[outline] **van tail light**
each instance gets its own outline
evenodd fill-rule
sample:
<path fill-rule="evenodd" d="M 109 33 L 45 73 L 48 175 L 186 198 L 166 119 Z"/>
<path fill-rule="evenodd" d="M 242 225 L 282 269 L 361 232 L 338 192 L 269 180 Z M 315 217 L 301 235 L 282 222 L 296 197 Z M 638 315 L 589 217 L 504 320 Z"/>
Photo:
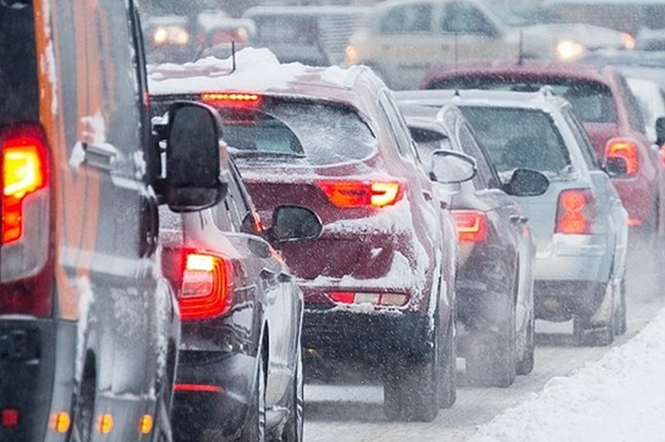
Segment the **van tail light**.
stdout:
<path fill-rule="evenodd" d="M 370 207 L 379 208 L 395 204 L 402 198 L 404 191 L 403 185 L 395 181 L 379 181 L 373 182 L 351 181 L 317 181 L 316 184 L 325 194 L 331 203 L 336 206 L 342 208 Z"/>
<path fill-rule="evenodd" d="M 482 211 L 468 210 L 452 210 L 451 213 L 455 221 L 457 229 L 459 242 L 463 242 L 482 243 L 487 237 L 488 229 L 486 216 Z"/>
<path fill-rule="evenodd" d="M 590 189 L 571 189 L 562 191 L 559 195 L 556 219 L 556 226 L 555 230 L 557 233 L 572 234 L 591 234 L 594 215 L 594 199 Z"/>
<path fill-rule="evenodd" d="M 258 106 L 261 101 L 261 95 L 253 93 L 241 92 L 205 92 L 201 94 L 201 100 L 206 103 L 213 105 L 225 105 L 229 106 L 252 107 Z"/>
<path fill-rule="evenodd" d="M 614 138 L 607 141 L 605 153 L 606 158 L 622 158 L 626 161 L 627 175 L 630 176 L 634 176 L 637 172 L 639 168 L 639 155 L 637 143 L 631 139 L 619 138 Z"/>
<path fill-rule="evenodd" d="M 226 313 L 230 307 L 233 288 L 231 263 L 222 257 L 205 252 L 168 248 L 164 249 L 162 258 L 164 274 L 172 283 L 178 294 L 182 320 L 199 320 L 208 319 L 220 316 Z"/>
<path fill-rule="evenodd" d="M 53 279 L 53 253 L 52 244 L 54 224 L 52 217 L 52 203 L 50 177 L 50 163 L 43 130 L 39 125 L 28 124 L 11 127 L 0 133 L 0 166 L 2 170 L 1 218 L 0 255 L 0 314 L 22 314 L 43 317 L 52 315 Z"/>

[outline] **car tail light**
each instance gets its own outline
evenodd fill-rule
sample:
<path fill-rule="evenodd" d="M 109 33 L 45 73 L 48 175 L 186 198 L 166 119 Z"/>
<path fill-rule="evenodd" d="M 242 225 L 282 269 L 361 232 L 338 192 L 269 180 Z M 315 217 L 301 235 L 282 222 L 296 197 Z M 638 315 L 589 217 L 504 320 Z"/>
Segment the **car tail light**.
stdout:
<path fill-rule="evenodd" d="M 400 307 L 405 305 L 409 299 L 409 295 L 402 293 L 380 293 L 364 292 L 342 291 L 334 291 L 327 293 L 331 300 L 337 303 L 350 305 L 355 304 L 369 304 L 386 307 L 390 306 L 395 307 Z"/>
<path fill-rule="evenodd" d="M 165 248 L 162 258 L 164 273 L 174 286 L 178 293 L 182 320 L 199 320 L 217 317 L 225 314 L 230 306 L 232 291 L 232 275 L 230 262 L 224 258 L 204 252 L 188 250 L 178 252 L 178 249 Z"/>
<path fill-rule="evenodd" d="M 51 215 L 52 207 L 49 162 L 43 130 L 37 125 L 23 125 L 7 129 L 0 136 L 0 163 L 2 170 L 2 192 L 1 196 L 2 214 L 0 245 L 0 312 L 6 314 L 24 314 L 44 317 L 52 314 L 53 279 L 53 255 L 51 243 L 54 224 Z"/>
<path fill-rule="evenodd" d="M 562 191 L 559 195 L 558 202 L 556 224 L 556 232 L 568 234 L 590 234 L 592 230 L 594 212 L 593 208 L 594 202 L 592 192 L 588 189 L 571 189 Z"/>
<path fill-rule="evenodd" d="M 324 192 L 331 203 L 340 208 L 369 207 L 373 207 L 378 208 L 393 205 L 400 200 L 403 194 L 403 185 L 398 182 L 385 182 L 381 181 L 375 182 L 349 181 L 317 181 L 317 186 Z"/>
<path fill-rule="evenodd" d="M 174 387 L 174 391 L 179 392 L 218 393 L 223 393 L 224 389 L 220 386 L 216 385 L 202 384 L 194 384 L 176 383 Z"/>
<path fill-rule="evenodd" d="M 605 154 L 606 158 L 623 158 L 626 163 L 627 175 L 632 176 L 637 173 L 639 166 L 639 156 L 637 144 L 634 140 L 619 138 L 615 138 L 607 141 Z"/>
<path fill-rule="evenodd" d="M 5 408 L 0 411 L 0 425 L 5 428 L 14 428 L 18 427 L 20 419 L 19 418 L 20 414 L 18 408 Z"/>
<path fill-rule="evenodd" d="M 206 103 L 217 105 L 253 106 L 259 105 L 261 101 L 261 96 L 253 93 L 237 92 L 206 92 L 201 94 L 201 100 Z"/>
<path fill-rule="evenodd" d="M 486 215 L 482 211 L 466 210 L 453 210 L 451 212 L 456 223 L 459 242 L 468 242 L 479 243 L 485 240 L 488 232 Z"/>

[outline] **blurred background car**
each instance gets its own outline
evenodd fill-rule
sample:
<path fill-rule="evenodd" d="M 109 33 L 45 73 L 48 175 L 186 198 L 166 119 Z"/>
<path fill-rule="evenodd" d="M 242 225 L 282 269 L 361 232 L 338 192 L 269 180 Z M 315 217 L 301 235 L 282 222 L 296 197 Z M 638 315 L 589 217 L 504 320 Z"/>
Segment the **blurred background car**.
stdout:
<path fill-rule="evenodd" d="M 548 87 L 536 93 L 467 90 L 411 91 L 408 102 L 433 106 L 453 104 L 462 111 L 487 151 L 504 185 L 520 180 L 515 176 L 522 168 L 539 171 L 549 179 L 550 184 L 546 192 L 539 196 L 515 196 L 536 235 L 537 245 L 534 297 L 536 317 L 550 321 L 566 321 L 573 319 L 575 335 L 579 342 L 591 345 L 609 345 L 616 334 L 624 333 L 626 328 L 625 274 L 628 228 L 626 211 L 608 177 L 625 171 L 626 161 L 610 159 L 599 161 L 584 130 L 567 101 L 552 94 Z"/>
<path fill-rule="evenodd" d="M 231 60 L 221 61 L 216 67 L 206 64 L 207 75 L 198 77 L 197 65 L 186 67 L 193 75 L 183 79 L 181 66 L 169 77 L 168 67 L 151 72 L 152 103 L 157 107 L 188 97 L 207 103 L 219 110 L 226 128 L 225 136 L 260 215 L 271 213 L 277 205 L 299 205 L 313 210 L 325 225 L 321 236 L 315 240 L 283 244 L 280 252 L 298 279 L 305 296 L 303 343 L 309 357 L 366 364 L 374 379 L 384 383 L 384 410 L 390 419 L 433 421 L 440 407 L 450 407 L 456 398 L 453 318 L 456 245 L 454 231 L 443 230 L 440 208 L 429 179 L 417 165 L 419 159 L 407 128 L 388 88 L 368 69 L 313 68 L 297 64 L 280 64 L 270 51 L 247 48 L 237 55 L 237 70 L 230 74 Z M 460 182 L 472 178 L 473 164 L 434 155 L 435 161 L 450 162 Z"/>
<path fill-rule="evenodd" d="M 533 371 L 535 347 L 535 316 L 533 298 L 535 251 L 535 239 L 515 200 L 502 190 L 502 184 L 483 147 L 478 143 L 468 122 L 456 107 L 448 106 L 441 109 L 410 104 L 400 104 L 400 110 L 404 113 L 427 172 L 433 152 L 442 148 L 469 155 L 477 161 L 477 172 L 472 180 L 459 184 L 434 183 L 445 200 L 450 200 L 449 206 L 457 225 L 459 248 L 456 286 L 457 336 L 458 356 L 465 358 L 466 383 L 470 385 L 506 387 L 512 385 L 516 374 L 525 375 Z M 528 180 L 529 186 L 519 189 L 515 187 L 510 190 L 521 195 L 543 193 L 549 181 L 543 176 L 539 179 Z M 395 95 L 399 102 L 400 92 Z"/>
<path fill-rule="evenodd" d="M 627 164 L 626 173 L 610 177 L 629 215 L 628 221 L 631 234 L 631 263 L 636 266 L 631 273 L 640 283 L 642 290 L 656 291 L 664 267 L 665 221 L 665 206 L 662 202 L 665 195 L 665 178 L 660 152 L 655 149 L 644 128 L 644 119 L 637 101 L 629 88 L 625 77 L 612 66 L 598 68 L 590 65 L 566 64 L 535 60 L 524 60 L 521 64 L 498 61 L 460 64 L 456 68 L 445 66 L 431 70 L 421 87 L 428 89 L 493 89 L 519 91 L 535 91 L 549 84 L 552 91 L 570 102 L 576 115 L 583 124 L 599 158 L 603 161 L 613 158 L 622 158 Z"/>
<path fill-rule="evenodd" d="M 447 63 L 453 65 L 458 61 L 473 59 L 492 59 L 517 60 L 521 58 L 548 58 L 570 61 L 580 57 L 587 51 L 605 48 L 624 49 L 632 47 L 632 41 L 621 32 L 605 28 L 581 28 L 577 25 L 555 24 L 537 24 L 514 27 L 503 22 L 500 16 L 494 13 L 488 4 L 473 0 L 390 0 L 376 5 L 363 24 L 351 37 L 345 56 L 345 65 L 365 64 L 373 68 L 392 89 L 416 89 L 427 69 L 434 64 Z"/>
<path fill-rule="evenodd" d="M 269 244 L 262 237 L 270 239 L 278 247 L 281 242 L 316 238 L 323 228 L 315 214 L 305 208 L 282 206 L 275 208 L 273 227 L 264 232 L 234 163 L 224 154 L 221 173 L 226 183 L 226 197 L 216 205 L 197 214 L 180 214 L 160 207 L 162 258 L 163 271 L 177 291 L 182 321 L 182 335 L 175 381 L 172 425 L 176 440 L 198 442 L 204 437 L 227 437 L 240 434 L 243 440 L 253 441 L 266 434 L 285 442 L 303 441 L 303 375 L 300 337 L 302 326 L 303 296 L 290 271 Z"/>

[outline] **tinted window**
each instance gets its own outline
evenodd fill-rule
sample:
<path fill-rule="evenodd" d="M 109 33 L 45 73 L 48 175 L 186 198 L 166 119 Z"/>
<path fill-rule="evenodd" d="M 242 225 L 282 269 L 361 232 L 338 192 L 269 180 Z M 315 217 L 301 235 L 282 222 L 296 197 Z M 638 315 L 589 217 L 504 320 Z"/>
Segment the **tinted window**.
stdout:
<path fill-rule="evenodd" d="M 555 94 L 563 97 L 571 103 L 574 111 L 581 121 L 588 122 L 615 123 L 617 118 L 616 109 L 611 91 L 608 86 L 601 83 L 556 77 L 538 77 L 529 79 L 513 78 L 506 75 L 483 75 L 473 76 L 466 74 L 463 76 L 436 80 L 428 85 L 427 89 L 469 89 L 502 90 L 534 92 L 539 90 L 546 85 L 550 86 Z"/>
<path fill-rule="evenodd" d="M 224 139 L 229 146 L 241 150 L 244 157 L 264 153 L 298 157 L 313 165 L 325 165 L 363 159 L 370 155 L 376 149 L 376 140 L 368 126 L 355 110 L 349 107 L 328 103 L 271 99 L 264 97 L 264 104 L 259 108 L 224 108 L 220 109 L 224 125 Z"/>
<path fill-rule="evenodd" d="M 0 126 L 23 120 L 38 121 L 38 91 L 33 11 L 31 5 L 23 8 L 13 8 L 0 1 Z"/>
<path fill-rule="evenodd" d="M 410 4 L 393 8 L 387 13 L 381 26 L 381 32 L 385 34 L 396 34 L 420 32 L 429 32 L 430 28 L 431 12 L 432 6 L 428 4 Z"/>
<path fill-rule="evenodd" d="M 441 25 L 441 31 L 448 33 L 477 34 L 493 34 L 495 31 L 494 26 L 490 24 L 484 14 L 473 5 L 466 3 L 448 3 L 445 7 Z"/>
<path fill-rule="evenodd" d="M 473 127 L 478 138 L 486 148 L 494 165 L 498 172 L 509 172 L 517 168 L 525 168 L 540 171 L 551 175 L 563 171 L 570 163 L 567 149 L 551 117 L 542 111 L 529 109 L 463 106 L 462 111 Z"/>

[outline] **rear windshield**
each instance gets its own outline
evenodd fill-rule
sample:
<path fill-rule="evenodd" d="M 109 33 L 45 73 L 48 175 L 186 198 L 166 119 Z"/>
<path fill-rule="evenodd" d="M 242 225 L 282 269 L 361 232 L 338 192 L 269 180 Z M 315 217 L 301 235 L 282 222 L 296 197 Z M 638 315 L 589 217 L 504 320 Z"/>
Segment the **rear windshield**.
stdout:
<path fill-rule="evenodd" d="M 376 139 L 369 127 L 353 108 L 330 103 L 324 103 L 301 100 L 290 100 L 270 99 L 266 97 L 263 104 L 256 108 L 241 107 L 219 108 L 224 123 L 223 138 L 228 145 L 239 150 L 240 156 L 245 157 L 272 155 L 299 157 L 310 165 L 329 165 L 367 158 L 375 151 Z"/>
<path fill-rule="evenodd" d="M 17 2 L 9 0 L 0 3 L 0 127 L 20 121 L 38 121 L 38 91 L 33 10 L 30 1 Z"/>
<path fill-rule="evenodd" d="M 525 168 L 539 171 L 549 176 L 557 175 L 567 170 L 570 163 L 568 151 L 551 116 L 541 111 L 532 109 L 463 106 L 461 110 L 473 127 L 477 137 L 485 146 L 492 161 L 498 172 L 511 172 L 517 168 Z"/>
<path fill-rule="evenodd" d="M 466 75 L 462 77 L 439 79 L 428 85 L 428 89 L 473 89 L 535 92 L 547 84 L 551 87 L 556 95 L 562 96 L 570 102 L 576 115 L 582 122 L 615 123 L 617 119 L 616 110 L 611 91 L 607 85 L 597 82 L 556 77 L 548 77 L 525 80 L 498 75 L 486 76 L 472 76 Z"/>

